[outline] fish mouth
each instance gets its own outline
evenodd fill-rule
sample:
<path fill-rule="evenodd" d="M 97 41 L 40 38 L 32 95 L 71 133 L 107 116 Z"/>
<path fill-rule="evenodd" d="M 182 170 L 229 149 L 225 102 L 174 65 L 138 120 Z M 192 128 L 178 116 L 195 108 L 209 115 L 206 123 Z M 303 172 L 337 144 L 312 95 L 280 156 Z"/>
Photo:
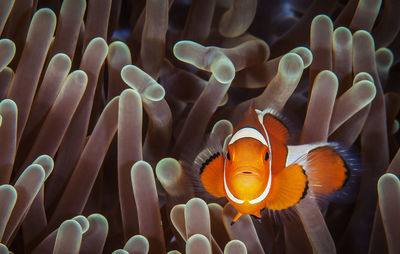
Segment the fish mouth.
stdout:
<path fill-rule="evenodd" d="M 260 176 L 258 172 L 256 171 L 258 170 L 252 169 L 246 168 L 248 169 L 244 169 L 236 170 L 235 176 L 241 175 L 248 176 Z"/>
<path fill-rule="evenodd" d="M 247 171 L 243 171 L 239 173 L 246 174 L 253 174 L 253 172 Z"/>
<path fill-rule="evenodd" d="M 238 173 L 238 174 L 253 175 L 259 175 L 251 171 L 241 171 L 239 172 Z"/>

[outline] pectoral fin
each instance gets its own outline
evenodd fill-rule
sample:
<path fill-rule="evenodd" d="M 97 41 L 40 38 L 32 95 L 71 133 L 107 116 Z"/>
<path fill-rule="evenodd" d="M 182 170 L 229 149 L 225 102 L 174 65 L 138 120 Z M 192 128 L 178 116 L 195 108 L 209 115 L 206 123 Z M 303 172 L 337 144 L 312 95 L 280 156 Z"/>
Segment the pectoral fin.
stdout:
<path fill-rule="evenodd" d="M 200 175 L 201 181 L 203 185 L 207 192 L 216 197 L 224 197 L 225 195 L 223 187 L 223 175 L 224 159 L 221 153 L 216 153 L 203 162 L 200 171 Z"/>
<path fill-rule="evenodd" d="M 307 193 L 308 185 L 307 177 L 302 167 L 298 164 L 294 164 L 285 168 L 278 173 L 272 175 L 272 181 L 271 190 L 267 197 L 266 202 L 266 207 L 271 210 L 281 210 L 286 209 L 298 203 Z"/>

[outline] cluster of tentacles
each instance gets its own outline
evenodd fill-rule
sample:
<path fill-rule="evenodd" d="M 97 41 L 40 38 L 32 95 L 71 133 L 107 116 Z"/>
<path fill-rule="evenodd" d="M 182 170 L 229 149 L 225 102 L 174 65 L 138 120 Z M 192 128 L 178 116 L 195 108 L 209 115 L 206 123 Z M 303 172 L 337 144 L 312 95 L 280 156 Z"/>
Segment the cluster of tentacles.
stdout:
<path fill-rule="evenodd" d="M 400 226 L 397 216 L 400 211 L 400 159 L 398 138 L 400 101 L 399 91 L 400 27 L 400 0 L 308 0 L 278 1 L 234 0 L 148 0 L 144 1 L 102 0 L 0 0 L 0 253 L 181 253 L 378 253 L 400 253 Z M 332 203 L 322 209 L 313 199 L 303 199 L 286 219 L 279 220 L 266 215 L 258 222 L 247 215 L 230 225 L 236 210 L 223 199 L 214 199 L 202 190 L 193 161 L 206 144 L 223 142 L 251 104 L 258 109 L 270 108 L 286 117 L 291 124 L 293 144 L 333 141 L 350 150 L 352 158 L 360 158 L 361 169 L 360 180 L 348 203 Z"/>

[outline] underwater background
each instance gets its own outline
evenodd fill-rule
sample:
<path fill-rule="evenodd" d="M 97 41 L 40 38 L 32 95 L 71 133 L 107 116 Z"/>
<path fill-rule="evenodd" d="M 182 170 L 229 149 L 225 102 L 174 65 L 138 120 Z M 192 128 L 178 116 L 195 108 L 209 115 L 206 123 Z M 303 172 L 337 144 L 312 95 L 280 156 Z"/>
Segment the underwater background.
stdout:
<path fill-rule="evenodd" d="M 400 110 L 400 1 L 396 0 L 192 0 L 0 0 L 0 253 L 252 253 L 400 253 L 400 167 L 398 114 Z M 323 202 L 306 197 L 290 210 L 279 213 L 265 213 L 260 222 L 245 214 L 233 225 L 229 224 L 237 211 L 224 198 L 216 199 L 205 192 L 200 182 L 198 169 L 192 162 L 208 144 L 223 143 L 251 105 L 260 110 L 269 108 L 280 113 L 290 125 L 292 145 L 337 141 L 350 161 L 357 165 L 351 187 Z"/>

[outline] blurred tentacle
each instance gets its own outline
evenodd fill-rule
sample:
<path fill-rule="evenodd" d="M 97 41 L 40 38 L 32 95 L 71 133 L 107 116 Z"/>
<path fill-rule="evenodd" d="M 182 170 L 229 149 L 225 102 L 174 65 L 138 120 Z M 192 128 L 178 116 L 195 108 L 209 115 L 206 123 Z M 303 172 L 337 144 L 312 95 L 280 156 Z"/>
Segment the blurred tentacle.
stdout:
<path fill-rule="evenodd" d="M 132 166 L 131 173 L 133 193 L 134 192 L 139 224 L 139 230 L 140 234 L 147 238 L 150 246 L 149 253 L 156 253 L 165 252 L 165 244 L 161 221 L 161 218 L 154 177 L 152 167 L 146 161 L 138 161 Z"/>
<path fill-rule="evenodd" d="M 139 93 L 132 89 L 126 89 L 121 94 L 119 102 L 118 117 L 118 181 L 119 195 L 124 233 L 124 237 L 128 239 L 130 235 L 137 234 L 139 229 L 137 217 L 137 213 L 135 204 L 130 175 L 131 168 L 134 163 L 143 159 L 142 148 L 142 102 Z"/>
<path fill-rule="evenodd" d="M 81 213 L 88 199 L 91 190 L 93 186 L 108 148 L 117 130 L 118 118 L 118 105 L 119 97 L 116 97 L 108 103 L 100 117 L 86 145 L 83 150 L 78 162 L 58 203 L 56 208 L 49 221 L 48 228 L 51 230 L 57 227 L 60 222 L 66 219 Z M 62 208 L 66 206 L 70 208 L 67 210 Z"/>
<path fill-rule="evenodd" d="M 56 22 L 56 15 L 49 9 L 42 9 L 35 13 L 32 19 L 27 36 L 25 45 L 20 60 L 21 64 L 18 65 L 8 93 L 8 98 L 12 100 L 16 103 L 19 110 L 17 129 L 17 144 L 18 144 L 23 131 L 28 117 L 41 72 L 51 40 L 55 30 Z"/>

